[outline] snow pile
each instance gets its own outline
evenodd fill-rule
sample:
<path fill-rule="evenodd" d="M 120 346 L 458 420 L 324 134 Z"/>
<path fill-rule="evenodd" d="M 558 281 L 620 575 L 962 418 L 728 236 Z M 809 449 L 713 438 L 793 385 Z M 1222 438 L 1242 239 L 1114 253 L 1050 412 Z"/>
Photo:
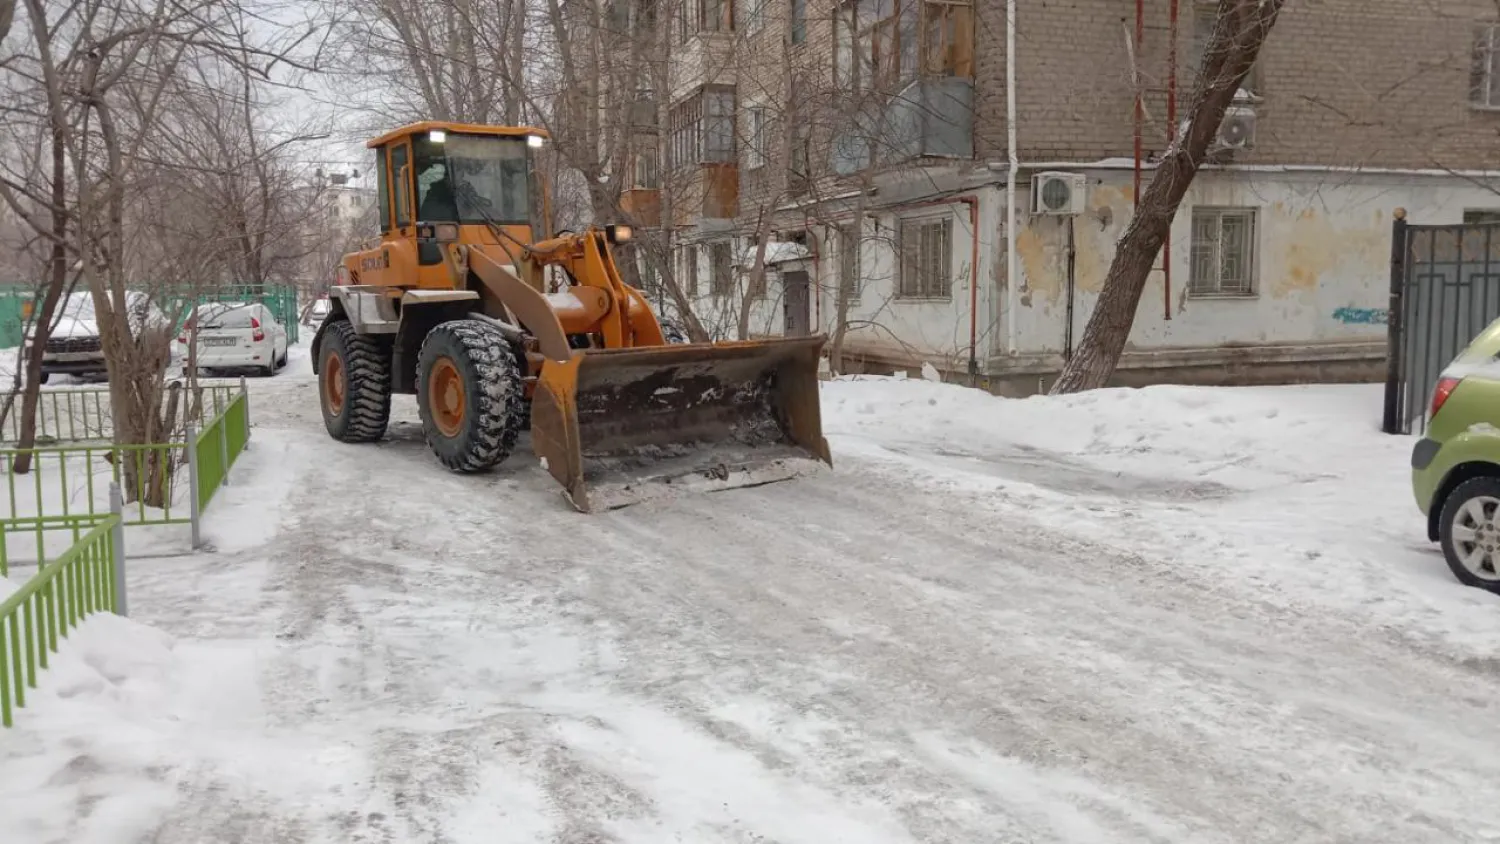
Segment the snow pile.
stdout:
<path fill-rule="evenodd" d="M 5 732 L 0 748 L 0 770 L 5 770 L 4 789 L 0 791 L 0 841 L 131 840 L 150 828 L 154 815 L 174 799 L 172 786 L 143 775 L 163 736 L 157 724 L 173 708 L 174 688 L 181 671 L 171 638 L 155 630 L 105 612 L 90 617 L 60 642 L 58 653 L 49 655 L 49 667 L 38 674 L 39 689 L 27 689 L 27 707 L 15 711 L 15 727 Z M 86 829 L 76 828 L 74 820 L 82 807 L 90 807 Z M 89 829 L 108 835 L 92 838 L 78 835 Z"/>
<path fill-rule="evenodd" d="M 910 379 L 858 376 L 828 382 L 824 391 L 825 433 L 866 454 L 870 445 L 931 445 L 941 454 L 1001 460 L 1043 451 L 1122 471 L 1148 469 L 1154 475 L 1215 481 L 1243 488 L 1262 488 L 1327 476 L 1326 468 L 1346 459 L 1356 464 L 1409 451 L 1410 440 L 1379 433 L 1380 391 L 1379 385 L 1324 385 L 1254 388 L 1210 388 L 1161 385 L 1139 389 L 1108 389 L 1067 396 L 1005 399 L 964 387 Z"/>
<path fill-rule="evenodd" d="M 1100 390 L 1069 396 L 1002 399 L 968 388 L 916 380 L 860 376 L 825 384 L 825 426 L 837 468 L 867 468 L 929 490 L 965 497 L 952 506 L 994 509 L 998 518 L 1026 520 L 1139 557 L 1162 575 L 1279 608 L 1347 614 L 1369 627 L 1470 658 L 1489 658 L 1500 646 L 1500 619 L 1493 595 L 1461 586 L 1451 576 L 1412 497 L 1409 462 L 1413 438 L 1380 433 L 1381 384 L 1226 388 L 1174 386 Z"/>

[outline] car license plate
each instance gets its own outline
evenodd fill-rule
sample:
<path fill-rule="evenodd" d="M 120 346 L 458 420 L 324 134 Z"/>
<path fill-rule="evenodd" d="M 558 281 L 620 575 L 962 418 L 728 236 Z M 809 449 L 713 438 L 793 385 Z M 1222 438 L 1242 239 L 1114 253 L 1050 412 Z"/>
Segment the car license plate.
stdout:
<path fill-rule="evenodd" d="M 204 339 L 204 345 L 211 347 L 221 347 L 234 346 L 236 343 L 236 338 L 230 337 L 208 337 Z"/>

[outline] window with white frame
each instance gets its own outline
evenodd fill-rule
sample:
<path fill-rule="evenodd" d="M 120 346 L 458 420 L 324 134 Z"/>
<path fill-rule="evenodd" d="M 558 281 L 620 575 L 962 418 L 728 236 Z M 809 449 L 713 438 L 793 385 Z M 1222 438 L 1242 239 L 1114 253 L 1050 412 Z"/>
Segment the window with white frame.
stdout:
<path fill-rule="evenodd" d="M 766 17 L 766 4 L 769 0 L 737 0 L 741 5 L 738 15 L 738 21 L 747 35 L 754 35 L 764 28 Z"/>
<path fill-rule="evenodd" d="M 951 297 L 952 285 L 952 217 L 903 220 L 899 223 L 898 240 L 900 259 L 897 298 L 926 299 L 946 299 Z"/>
<path fill-rule="evenodd" d="M 746 120 L 745 132 L 747 143 L 747 169 L 753 169 L 764 166 L 767 162 L 767 131 L 766 127 L 767 111 L 766 107 L 757 105 L 747 108 L 745 112 Z"/>
<path fill-rule="evenodd" d="M 1252 208 L 1195 207 L 1192 212 L 1192 235 L 1190 247 L 1190 261 L 1189 294 L 1197 296 L 1250 296 L 1255 294 L 1256 248 L 1256 210 Z"/>
<path fill-rule="evenodd" d="M 705 163 L 733 163 L 735 159 L 735 108 L 736 96 L 734 87 L 705 86 L 670 109 L 668 117 L 668 166 L 673 169 Z"/>
<path fill-rule="evenodd" d="M 1500 109 L 1500 25 L 1490 24 L 1475 27 L 1471 66 L 1469 102 L 1475 107 Z"/>
<path fill-rule="evenodd" d="M 860 294 L 860 233 L 858 223 L 849 223 L 839 227 L 838 232 L 839 276 L 840 294 L 848 301 L 857 301 Z"/>
<path fill-rule="evenodd" d="M 660 187 L 657 150 L 653 148 L 647 148 L 637 152 L 635 157 L 633 187 L 639 189 L 656 189 Z"/>
<path fill-rule="evenodd" d="M 1194 79 L 1201 70 L 1206 51 L 1216 25 L 1219 10 L 1217 0 L 1196 0 L 1192 10 L 1193 34 L 1186 65 Z M 1253 97 L 1258 96 L 1261 88 L 1260 71 L 1260 63 L 1258 59 L 1242 82 L 1241 90 Z M 1191 94 L 1188 89 L 1184 94 Z"/>

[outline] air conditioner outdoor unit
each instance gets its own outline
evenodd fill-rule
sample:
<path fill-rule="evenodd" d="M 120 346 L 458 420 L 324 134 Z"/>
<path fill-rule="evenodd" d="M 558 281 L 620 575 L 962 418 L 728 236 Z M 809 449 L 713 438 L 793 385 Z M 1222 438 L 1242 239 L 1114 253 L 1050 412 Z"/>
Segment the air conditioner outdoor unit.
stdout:
<path fill-rule="evenodd" d="M 1084 211 L 1086 204 L 1087 177 L 1081 174 L 1061 172 L 1042 172 L 1034 175 L 1032 180 L 1033 214 L 1042 215 L 1077 215 Z"/>
<path fill-rule="evenodd" d="M 1232 106 L 1227 109 L 1214 144 L 1216 150 L 1245 150 L 1254 148 L 1256 128 L 1256 111 L 1253 107 L 1239 106 Z"/>

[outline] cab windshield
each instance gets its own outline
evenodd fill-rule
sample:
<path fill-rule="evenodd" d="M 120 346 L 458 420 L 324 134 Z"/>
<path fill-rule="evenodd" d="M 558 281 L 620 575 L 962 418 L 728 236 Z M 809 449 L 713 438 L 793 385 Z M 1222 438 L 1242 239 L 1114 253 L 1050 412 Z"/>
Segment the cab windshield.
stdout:
<path fill-rule="evenodd" d="M 447 134 L 443 141 L 433 141 L 430 136 L 415 139 L 414 152 L 418 200 L 418 219 L 422 222 L 457 222 L 461 224 L 525 224 L 529 222 L 529 150 L 524 137 Z"/>

